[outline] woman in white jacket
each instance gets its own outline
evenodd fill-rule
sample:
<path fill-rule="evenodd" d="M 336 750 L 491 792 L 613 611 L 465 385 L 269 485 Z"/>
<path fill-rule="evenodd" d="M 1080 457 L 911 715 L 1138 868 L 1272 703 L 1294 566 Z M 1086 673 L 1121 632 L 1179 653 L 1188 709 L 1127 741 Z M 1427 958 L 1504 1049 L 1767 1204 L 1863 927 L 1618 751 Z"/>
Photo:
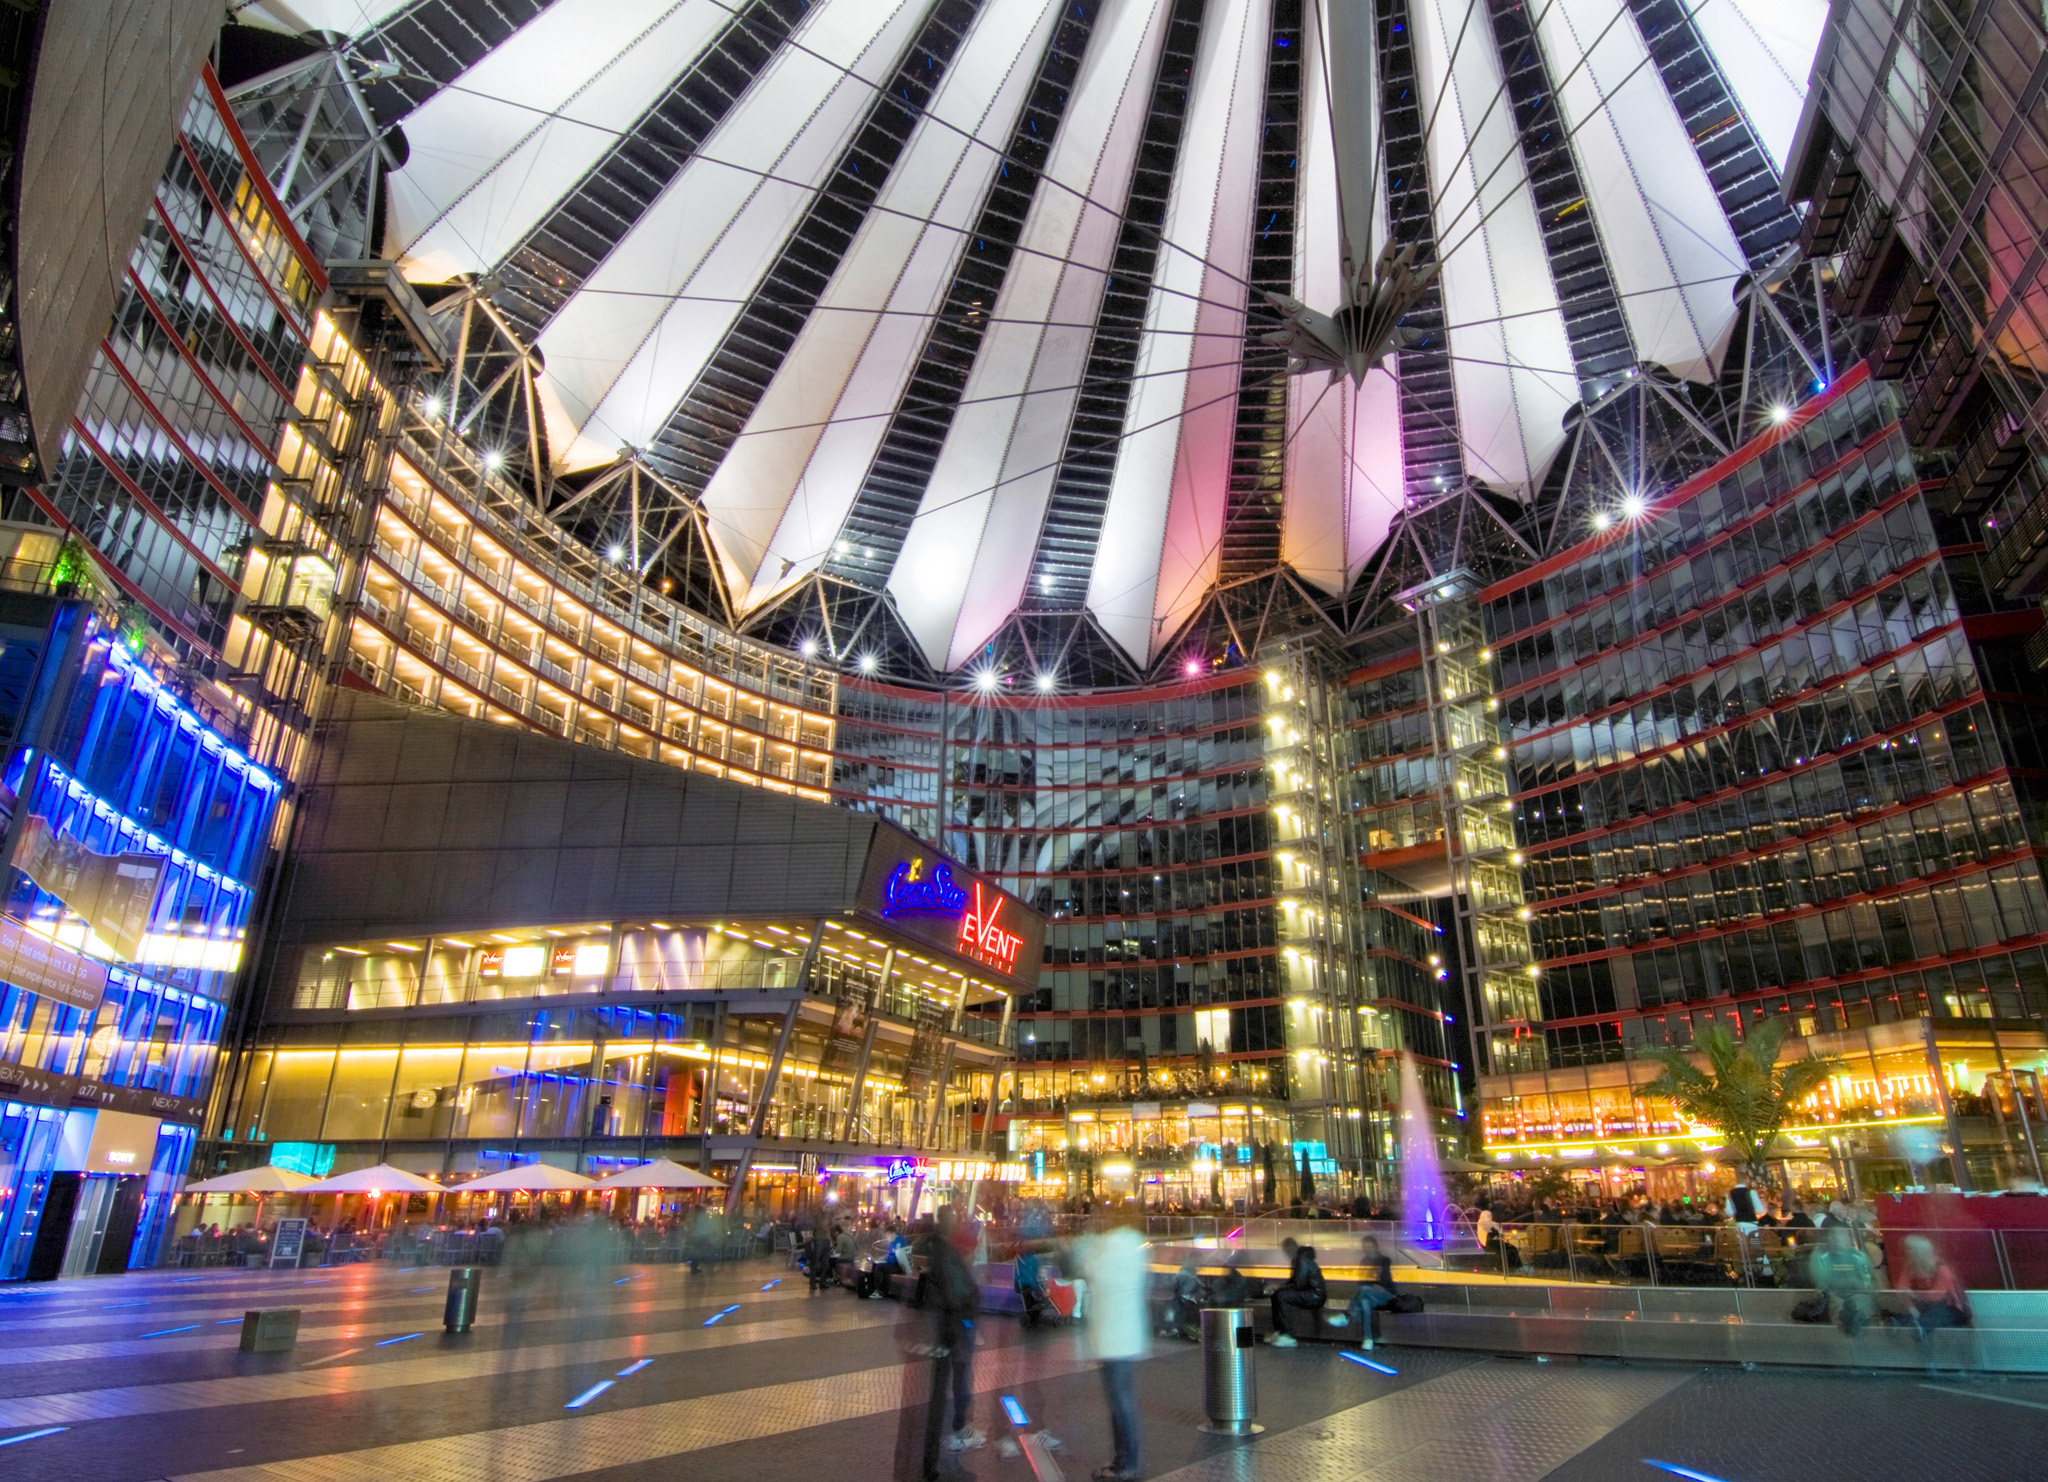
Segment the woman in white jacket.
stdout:
<path fill-rule="evenodd" d="M 1135 1229 L 1124 1225 L 1083 1241 L 1077 1254 L 1087 1282 L 1086 1318 L 1082 1328 L 1084 1351 L 1100 1364 L 1115 1442 L 1115 1461 L 1094 1473 L 1095 1482 L 1133 1482 L 1142 1476 L 1142 1449 L 1134 1387 L 1134 1365 L 1145 1356 L 1149 1339 L 1148 1272 L 1143 1241 Z"/>

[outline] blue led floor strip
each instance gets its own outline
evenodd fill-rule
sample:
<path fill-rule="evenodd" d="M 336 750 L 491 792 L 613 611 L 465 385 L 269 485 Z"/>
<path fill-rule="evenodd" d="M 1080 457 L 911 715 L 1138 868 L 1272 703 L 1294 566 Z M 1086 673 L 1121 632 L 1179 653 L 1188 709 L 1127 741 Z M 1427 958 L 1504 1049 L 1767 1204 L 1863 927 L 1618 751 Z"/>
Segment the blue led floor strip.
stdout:
<path fill-rule="evenodd" d="M 770 1290 L 778 1286 L 783 1278 L 775 1278 L 761 1288 L 764 1291 Z"/>
<path fill-rule="evenodd" d="M 644 1358 L 618 1372 L 617 1377 L 621 1378 L 628 1377 L 646 1368 L 654 1361 L 650 1358 Z"/>
<path fill-rule="evenodd" d="M 415 1339 L 424 1335 L 418 1332 L 381 1340 L 375 1346 L 387 1346 Z"/>
<path fill-rule="evenodd" d="M 197 1330 L 200 1325 L 194 1324 L 157 1331 L 141 1335 L 144 1339 Z"/>
<path fill-rule="evenodd" d="M 1399 1371 L 1389 1366 L 1364 1357 L 1356 1353 L 1345 1351 L 1340 1356 L 1347 1360 L 1385 1374 L 1398 1375 Z"/>
<path fill-rule="evenodd" d="M 70 1428 L 63 1426 L 53 1426 L 2 1439 L 0 1439 L 0 1447 L 7 1446 L 63 1432 Z"/>
<path fill-rule="evenodd" d="M 615 1380 L 607 1379 L 597 1383 L 567 1404 L 565 1408 L 572 1410 L 579 1409 L 613 1386 Z"/>
<path fill-rule="evenodd" d="M 1011 1422 L 1021 1430 L 1029 1425 L 1029 1419 L 1020 1402 L 1013 1396 L 1006 1395 L 1001 1397 L 1001 1404 Z"/>
<path fill-rule="evenodd" d="M 1644 1464 L 1675 1476 L 1687 1479 L 1691 1482 L 1722 1482 L 1724 1480 L 1699 1471 L 1663 1461 L 1644 1459 Z"/>
<path fill-rule="evenodd" d="M 706 1320 L 703 1326 L 709 1327 L 728 1315 L 739 1310 L 739 1305 L 735 1304 L 724 1309 Z"/>
<path fill-rule="evenodd" d="M 105 1305 L 102 1310 L 115 1310 L 123 1308 L 130 1308 L 148 1305 L 147 1300 L 132 1301 Z"/>

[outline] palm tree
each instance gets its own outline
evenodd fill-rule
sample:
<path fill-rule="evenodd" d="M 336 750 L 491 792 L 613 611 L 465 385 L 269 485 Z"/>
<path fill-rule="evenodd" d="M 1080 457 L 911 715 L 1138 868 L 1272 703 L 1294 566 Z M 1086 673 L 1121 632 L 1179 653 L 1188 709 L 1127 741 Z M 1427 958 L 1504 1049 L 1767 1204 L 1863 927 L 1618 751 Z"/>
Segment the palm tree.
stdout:
<path fill-rule="evenodd" d="M 1689 1121 L 1713 1127 L 1722 1134 L 1751 1187 L 1769 1180 L 1769 1150 L 1795 1110 L 1839 1069 L 1839 1057 L 1812 1055 L 1779 1066 L 1776 1059 L 1785 1036 L 1785 1022 L 1774 1018 L 1759 1021 L 1741 1040 L 1722 1025 L 1710 1025 L 1697 1032 L 1692 1050 L 1706 1059 L 1704 1068 L 1685 1049 L 1653 1048 L 1648 1054 L 1665 1067 L 1660 1076 L 1642 1089 L 1645 1096 L 1666 1096 Z"/>

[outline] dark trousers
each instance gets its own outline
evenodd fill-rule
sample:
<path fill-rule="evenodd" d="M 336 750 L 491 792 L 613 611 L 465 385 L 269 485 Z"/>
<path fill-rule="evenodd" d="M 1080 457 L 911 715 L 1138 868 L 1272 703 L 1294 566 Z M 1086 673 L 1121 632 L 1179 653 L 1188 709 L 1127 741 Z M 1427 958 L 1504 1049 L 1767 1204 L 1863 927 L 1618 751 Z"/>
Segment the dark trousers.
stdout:
<path fill-rule="evenodd" d="M 950 1376 L 952 1432 L 962 1430 L 967 1426 L 972 1393 L 971 1374 L 975 1333 L 972 1318 L 940 1313 L 936 1325 L 938 1346 L 945 1351 L 934 1357 L 931 1395 L 926 1417 L 923 1474 L 927 1480 L 938 1476 Z"/>
<path fill-rule="evenodd" d="M 1136 1477 L 1142 1472 L 1141 1456 L 1142 1450 L 1138 1412 L 1134 1391 L 1135 1360 L 1130 1359 L 1102 1360 L 1101 1368 L 1112 1425 L 1115 1451 L 1113 1467 L 1121 1476 Z"/>
<path fill-rule="evenodd" d="M 1273 1327 L 1275 1335 L 1291 1332 L 1287 1322 L 1286 1313 L 1291 1310 L 1310 1313 L 1307 1328 L 1312 1334 L 1314 1327 L 1313 1313 L 1323 1305 L 1323 1299 L 1312 1292 L 1283 1288 L 1272 1293 L 1271 1300 Z"/>

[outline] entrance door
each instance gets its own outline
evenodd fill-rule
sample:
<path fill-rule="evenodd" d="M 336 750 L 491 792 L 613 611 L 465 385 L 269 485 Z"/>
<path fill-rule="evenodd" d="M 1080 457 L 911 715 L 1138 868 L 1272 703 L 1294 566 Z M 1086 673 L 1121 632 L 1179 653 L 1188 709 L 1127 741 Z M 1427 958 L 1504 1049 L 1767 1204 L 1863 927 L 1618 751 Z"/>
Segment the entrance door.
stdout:
<path fill-rule="evenodd" d="M 43 1203 L 26 1275 L 29 1281 L 46 1281 L 56 1279 L 62 1271 L 74 1213 L 84 1176 L 76 1172 L 57 1172 L 52 1175 Z"/>
<path fill-rule="evenodd" d="M 79 1192 L 72 1215 L 70 1233 L 65 1246 L 61 1275 L 67 1279 L 95 1272 L 102 1242 L 113 1207 L 116 1180 L 108 1175 L 82 1175 Z"/>
<path fill-rule="evenodd" d="M 114 1188 L 96 1262 L 92 1269 L 98 1274 L 116 1274 L 126 1271 L 142 1209 L 145 1180 L 142 1176 L 118 1176 L 110 1181 Z"/>

